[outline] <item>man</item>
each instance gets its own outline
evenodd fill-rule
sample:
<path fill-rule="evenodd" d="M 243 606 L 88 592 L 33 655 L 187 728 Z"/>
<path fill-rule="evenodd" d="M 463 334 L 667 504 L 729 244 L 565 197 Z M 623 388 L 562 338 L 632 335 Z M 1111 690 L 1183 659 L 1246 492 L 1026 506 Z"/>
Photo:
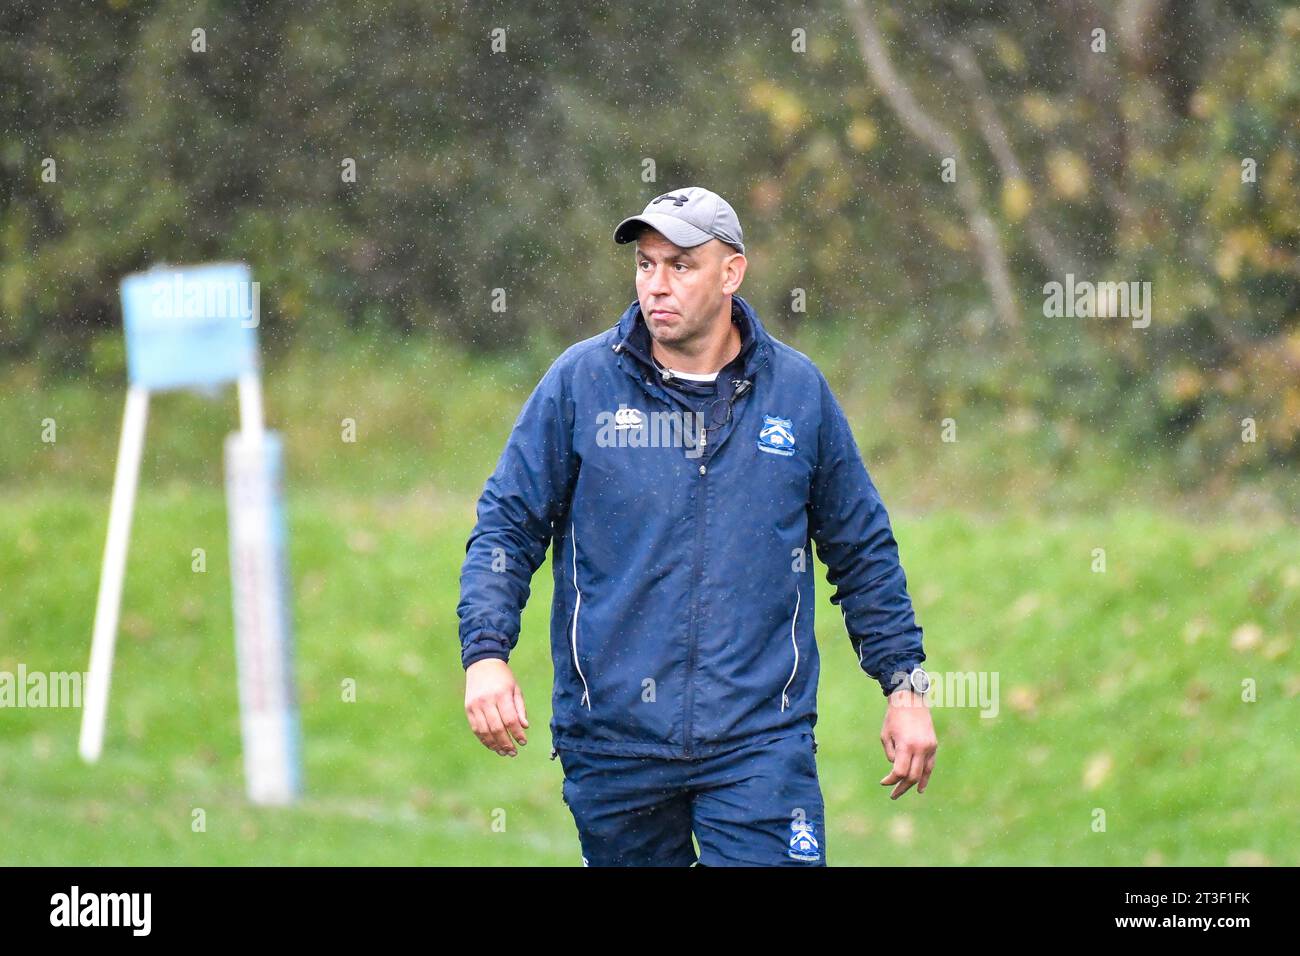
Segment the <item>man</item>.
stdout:
<path fill-rule="evenodd" d="M 462 572 L 459 611 L 468 723 L 481 742 L 501 755 L 515 756 L 529 728 L 523 697 L 508 665 L 532 578 L 553 540 L 554 586 L 550 635 L 555 674 L 551 735 L 564 772 L 563 795 L 578 829 L 585 865 L 826 865 L 823 803 L 813 754 L 819 657 L 814 635 L 814 576 L 808 545 L 815 540 L 861 668 L 880 681 L 889 703 L 880 740 L 893 769 L 882 781 L 896 799 L 914 784 L 924 793 L 937 746 L 924 693 L 923 650 L 887 513 L 865 469 L 845 417 L 822 374 L 808 357 L 770 336 L 738 291 L 747 266 L 740 224 L 730 204 L 705 188 L 691 187 L 660 195 L 614 231 L 616 243 L 636 242 L 636 298 L 613 328 L 570 347 L 554 362 L 525 404 L 481 497 Z"/>

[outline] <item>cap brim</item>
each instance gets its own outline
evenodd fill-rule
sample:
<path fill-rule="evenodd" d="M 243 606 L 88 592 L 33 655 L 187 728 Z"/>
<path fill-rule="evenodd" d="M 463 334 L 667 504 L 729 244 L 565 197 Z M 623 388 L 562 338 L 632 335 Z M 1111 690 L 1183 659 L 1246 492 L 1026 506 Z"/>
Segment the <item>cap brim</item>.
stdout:
<path fill-rule="evenodd" d="M 643 214 L 625 219 L 616 227 L 613 236 L 615 242 L 625 244 L 635 240 L 642 226 L 649 226 L 662 234 L 671 242 L 680 247 L 689 248 L 706 242 L 714 237 L 679 218 L 660 214 Z"/>

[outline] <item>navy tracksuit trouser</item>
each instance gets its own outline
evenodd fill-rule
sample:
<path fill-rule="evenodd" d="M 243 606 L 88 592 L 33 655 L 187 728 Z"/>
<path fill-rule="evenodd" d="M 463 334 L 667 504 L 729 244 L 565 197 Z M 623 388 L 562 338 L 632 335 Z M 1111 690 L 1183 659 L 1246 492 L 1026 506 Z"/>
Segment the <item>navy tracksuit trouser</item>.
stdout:
<path fill-rule="evenodd" d="M 699 843 L 698 863 L 705 866 L 825 866 L 826 857 L 823 802 L 815 762 L 816 741 L 807 731 L 750 744 L 723 753 L 695 759 L 617 756 L 564 749 L 557 751 L 564 771 L 563 796 L 577 825 L 584 866 L 690 866 L 698 861 L 691 834 Z"/>

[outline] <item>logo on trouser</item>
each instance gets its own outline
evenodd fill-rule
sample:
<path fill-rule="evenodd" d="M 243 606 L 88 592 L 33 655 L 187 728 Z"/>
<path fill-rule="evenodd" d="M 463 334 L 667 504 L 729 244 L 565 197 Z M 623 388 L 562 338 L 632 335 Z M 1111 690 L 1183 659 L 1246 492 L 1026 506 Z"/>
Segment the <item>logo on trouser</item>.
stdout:
<path fill-rule="evenodd" d="M 791 834 L 788 855 L 794 859 L 807 862 L 814 862 L 820 859 L 820 849 L 814 834 L 814 829 L 812 823 L 793 821 L 791 825 Z"/>

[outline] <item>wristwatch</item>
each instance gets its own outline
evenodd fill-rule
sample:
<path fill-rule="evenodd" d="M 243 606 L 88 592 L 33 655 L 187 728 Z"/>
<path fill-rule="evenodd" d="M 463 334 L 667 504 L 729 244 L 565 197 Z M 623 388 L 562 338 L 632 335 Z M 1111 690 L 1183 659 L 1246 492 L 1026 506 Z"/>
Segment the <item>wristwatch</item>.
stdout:
<path fill-rule="evenodd" d="M 907 688 L 922 696 L 930 689 L 931 681 L 927 672 L 918 665 L 912 669 L 910 673 L 896 672 L 893 676 L 897 679 L 890 693 L 895 692 L 901 688 Z"/>

